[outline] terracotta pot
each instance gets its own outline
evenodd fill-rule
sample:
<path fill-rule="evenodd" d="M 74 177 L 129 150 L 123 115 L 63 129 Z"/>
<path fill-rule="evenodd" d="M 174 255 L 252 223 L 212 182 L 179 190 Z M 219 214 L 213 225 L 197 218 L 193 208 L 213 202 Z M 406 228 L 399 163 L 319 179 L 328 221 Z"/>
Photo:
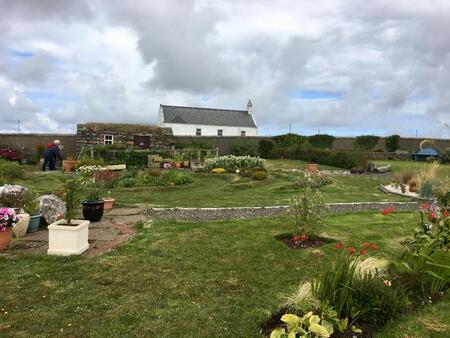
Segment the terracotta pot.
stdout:
<path fill-rule="evenodd" d="M 0 231 L 0 250 L 2 250 L 6 249 L 9 245 L 11 241 L 12 235 L 12 229 L 13 228 L 9 227 L 5 230 L 7 231 Z"/>
<path fill-rule="evenodd" d="M 412 192 L 418 192 L 419 188 L 415 185 L 409 185 L 409 191 Z"/>
<path fill-rule="evenodd" d="M 104 209 L 107 210 L 112 209 L 113 207 L 113 203 L 114 205 L 115 199 L 113 198 L 105 198 L 103 199 L 104 203 Z"/>
<path fill-rule="evenodd" d="M 181 162 L 175 162 L 175 166 L 177 169 L 181 168 Z"/>
<path fill-rule="evenodd" d="M 64 171 L 70 172 L 73 171 L 74 167 L 76 163 L 76 161 L 74 160 L 65 160 L 64 159 L 63 164 Z"/>
<path fill-rule="evenodd" d="M 318 165 L 315 163 L 308 163 L 307 166 L 307 170 L 310 172 L 317 172 L 318 170 Z"/>

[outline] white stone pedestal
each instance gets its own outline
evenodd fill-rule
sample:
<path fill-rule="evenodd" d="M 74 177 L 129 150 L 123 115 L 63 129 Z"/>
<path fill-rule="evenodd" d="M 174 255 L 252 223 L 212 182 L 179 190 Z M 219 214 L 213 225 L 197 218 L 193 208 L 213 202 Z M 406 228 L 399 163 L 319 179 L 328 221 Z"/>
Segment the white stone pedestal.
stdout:
<path fill-rule="evenodd" d="M 64 256 L 81 254 L 89 248 L 88 239 L 90 222 L 86 220 L 73 220 L 71 225 L 61 225 L 66 223 L 66 220 L 60 220 L 53 223 L 48 226 L 49 236 L 49 248 L 47 252 L 48 255 L 57 255 Z"/>

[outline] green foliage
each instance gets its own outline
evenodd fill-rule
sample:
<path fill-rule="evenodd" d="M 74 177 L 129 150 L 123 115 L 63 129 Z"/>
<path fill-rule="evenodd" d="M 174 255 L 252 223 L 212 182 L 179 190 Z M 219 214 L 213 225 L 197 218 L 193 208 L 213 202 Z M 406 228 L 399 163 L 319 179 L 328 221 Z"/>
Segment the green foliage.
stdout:
<path fill-rule="evenodd" d="M 436 198 L 440 204 L 444 207 L 449 207 L 450 205 L 450 178 L 445 178 L 447 179 L 442 179 L 436 182 L 432 189 L 432 196 Z"/>
<path fill-rule="evenodd" d="M 261 139 L 258 146 L 258 151 L 261 157 L 264 158 L 272 158 L 273 156 L 273 152 L 272 152 L 275 145 L 275 142 L 271 139 Z"/>
<path fill-rule="evenodd" d="M 309 142 L 313 148 L 331 149 L 335 138 L 334 136 L 325 134 L 316 134 L 318 135 L 309 136 L 308 139 Z"/>
<path fill-rule="evenodd" d="M 259 155 L 258 152 L 258 144 L 256 141 L 252 140 L 244 140 L 238 143 L 237 143 L 232 146 L 232 151 L 233 155 L 240 156 L 250 156 L 255 157 Z"/>
<path fill-rule="evenodd" d="M 392 135 L 385 138 L 385 145 L 386 151 L 390 152 L 394 152 L 399 149 L 400 136 L 398 135 Z"/>
<path fill-rule="evenodd" d="M 35 160 L 35 162 L 39 164 L 41 158 L 43 158 L 43 155 L 45 151 L 45 145 L 41 144 L 37 144 L 35 147 L 36 151 Z"/>
<path fill-rule="evenodd" d="M 298 188 L 302 190 L 307 189 L 318 189 L 323 186 L 328 185 L 333 183 L 333 179 L 329 176 L 318 172 L 312 173 L 307 171 L 305 172 L 300 172 L 296 178 L 294 185 Z"/>
<path fill-rule="evenodd" d="M 251 177 L 254 180 L 263 180 L 267 179 L 268 175 L 267 171 L 254 171 Z"/>
<path fill-rule="evenodd" d="M 125 174 L 122 178 L 119 184 L 126 187 L 141 186 L 170 186 L 183 185 L 190 184 L 194 182 L 193 176 L 189 173 L 172 170 L 166 171 L 160 174 L 159 171 L 152 170 L 150 171 L 132 171 Z"/>
<path fill-rule="evenodd" d="M 380 138 L 380 137 L 372 135 L 360 135 L 362 136 L 357 136 L 354 142 L 354 148 L 359 149 L 363 151 L 371 151 L 377 144 Z"/>
<path fill-rule="evenodd" d="M 212 159 L 205 160 L 205 170 L 209 171 L 215 168 L 223 168 L 228 171 L 233 172 L 238 169 L 247 168 L 261 167 L 265 167 L 265 160 L 258 157 L 245 156 L 241 156 L 227 155 L 229 156 L 224 156 Z"/>
<path fill-rule="evenodd" d="M 103 158 L 92 158 L 88 156 L 83 156 L 77 163 L 75 166 L 75 169 L 77 169 L 84 166 L 99 166 L 103 167 L 105 164 L 105 160 L 104 162 Z"/>
<path fill-rule="evenodd" d="M 354 291 L 352 295 L 353 300 L 360 314 L 359 319 L 365 323 L 374 325 L 381 326 L 389 320 L 399 316 L 403 312 L 407 310 L 409 306 L 409 300 L 407 290 L 395 281 L 392 283 L 385 283 L 383 279 L 373 273 L 369 273 L 363 275 L 355 280 L 353 287 Z"/>
<path fill-rule="evenodd" d="M 211 145 L 211 144 L 204 142 L 193 142 L 189 143 L 177 143 L 175 146 L 176 149 L 185 149 L 189 148 L 194 149 L 213 149 L 216 148 Z"/>
<path fill-rule="evenodd" d="M 302 160 L 305 161 L 347 169 L 350 169 L 365 163 L 366 160 L 361 153 L 357 152 L 333 151 L 326 149 L 320 149 L 312 148 L 308 146 L 304 145 L 295 146 L 292 150 L 288 155 L 289 158 Z"/>
<path fill-rule="evenodd" d="M 284 328 L 278 328 L 272 331 L 270 338 L 294 338 L 298 336 L 301 337 L 329 337 L 334 333 L 333 324 L 324 319 L 320 318 L 318 315 L 314 315 L 313 312 L 308 312 L 302 318 L 294 314 L 286 314 L 282 316 L 281 321 L 287 324 L 287 330 Z"/>
<path fill-rule="evenodd" d="M 24 207 L 25 211 L 31 215 L 35 215 L 39 213 L 39 203 L 38 194 L 29 188 L 26 193 L 25 199 L 25 203 Z"/>
<path fill-rule="evenodd" d="M 419 189 L 419 193 L 421 197 L 429 198 L 432 196 L 432 192 L 435 185 L 436 185 L 436 181 L 434 180 L 427 180 L 423 182 L 422 182 Z"/>
<path fill-rule="evenodd" d="M 71 225 L 72 220 L 76 217 L 76 211 L 80 204 L 82 196 L 82 187 L 81 183 L 77 177 L 70 177 L 66 175 L 62 175 L 62 183 L 63 191 L 62 198 L 65 203 L 66 207 L 66 212 L 65 219 L 68 225 Z"/>
<path fill-rule="evenodd" d="M 299 228 L 300 234 L 317 235 L 319 226 L 321 222 L 328 214 L 328 209 L 325 204 L 322 195 L 318 190 L 314 191 L 307 187 L 299 194 L 299 196 L 290 200 L 290 212 L 294 217 L 296 226 Z"/>
<path fill-rule="evenodd" d="M 285 149 L 289 147 L 294 145 L 298 145 L 306 142 L 307 141 L 307 137 L 291 133 L 287 133 L 289 134 L 280 135 L 272 137 L 272 140 L 275 141 L 276 145 L 281 148 Z"/>
<path fill-rule="evenodd" d="M 7 182 L 13 179 L 23 178 L 25 175 L 25 171 L 23 167 L 17 162 L 9 161 L 1 159 L 0 160 L 0 179 L 5 182 Z"/>

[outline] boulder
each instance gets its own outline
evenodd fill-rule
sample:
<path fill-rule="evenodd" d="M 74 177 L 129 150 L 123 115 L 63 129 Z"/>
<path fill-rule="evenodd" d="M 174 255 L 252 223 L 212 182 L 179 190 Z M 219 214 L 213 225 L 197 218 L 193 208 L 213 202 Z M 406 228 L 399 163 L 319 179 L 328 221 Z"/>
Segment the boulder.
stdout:
<path fill-rule="evenodd" d="M 42 195 L 39 199 L 40 203 L 39 204 L 39 212 L 44 218 L 47 223 L 50 224 L 64 217 L 66 210 L 66 206 L 64 202 L 58 197 L 54 195 Z"/>
<path fill-rule="evenodd" d="M 20 208 L 24 207 L 26 196 L 28 190 L 26 187 L 19 185 L 5 185 L 0 187 L 0 205 L 6 207 L 16 208 Z"/>
<path fill-rule="evenodd" d="M 16 223 L 12 229 L 14 235 L 18 238 L 25 236 L 25 235 L 27 231 L 30 220 L 30 215 L 27 213 L 20 213 L 22 214 L 18 214 L 20 220 Z"/>

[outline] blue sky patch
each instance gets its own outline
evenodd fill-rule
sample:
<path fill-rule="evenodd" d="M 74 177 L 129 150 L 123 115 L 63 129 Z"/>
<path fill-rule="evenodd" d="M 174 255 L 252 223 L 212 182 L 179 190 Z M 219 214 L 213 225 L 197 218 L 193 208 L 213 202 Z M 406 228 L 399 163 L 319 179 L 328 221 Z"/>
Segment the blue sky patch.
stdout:
<path fill-rule="evenodd" d="M 34 56 L 34 53 L 27 51 L 22 51 L 14 49 L 9 49 L 9 53 L 14 57 L 21 58 L 30 58 Z"/>
<path fill-rule="evenodd" d="M 25 94 L 30 100 L 35 101 L 62 101 L 71 102 L 78 101 L 80 97 L 71 95 L 65 95 L 51 92 L 43 91 L 26 91 Z"/>
<path fill-rule="evenodd" d="M 300 89 L 302 90 L 295 91 L 291 93 L 291 97 L 294 98 L 300 99 L 319 100 L 341 100 L 343 97 L 343 93 L 341 92 L 325 91 L 320 90 L 304 89 Z"/>

